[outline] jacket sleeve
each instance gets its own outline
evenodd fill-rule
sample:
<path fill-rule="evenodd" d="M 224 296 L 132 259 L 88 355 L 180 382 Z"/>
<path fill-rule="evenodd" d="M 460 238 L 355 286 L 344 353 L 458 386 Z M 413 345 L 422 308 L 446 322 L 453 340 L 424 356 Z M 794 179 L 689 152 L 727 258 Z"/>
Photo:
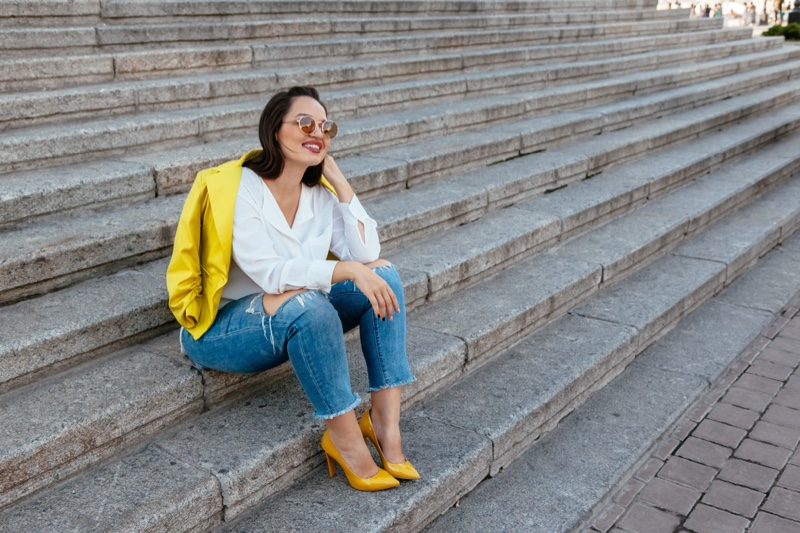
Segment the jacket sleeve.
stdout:
<path fill-rule="evenodd" d="M 178 322 L 185 328 L 190 329 L 195 326 L 200 318 L 202 306 L 202 278 L 200 262 L 201 230 L 204 210 L 207 202 L 207 190 L 202 179 L 198 175 L 183 206 L 176 232 L 172 256 L 167 271 L 166 278 L 170 309 Z"/>

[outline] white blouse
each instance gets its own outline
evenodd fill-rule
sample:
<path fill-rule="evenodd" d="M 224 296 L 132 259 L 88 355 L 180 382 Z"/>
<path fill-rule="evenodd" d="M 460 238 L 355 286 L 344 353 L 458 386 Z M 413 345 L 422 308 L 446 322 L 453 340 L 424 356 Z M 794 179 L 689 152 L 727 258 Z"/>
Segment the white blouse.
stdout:
<path fill-rule="evenodd" d="M 329 250 L 341 259 L 366 263 L 379 259 L 380 246 L 376 222 L 370 218 L 356 196 L 348 204 L 340 202 L 329 190 L 322 186 L 310 187 L 302 186 L 298 209 L 292 226 L 290 227 L 271 192 L 258 175 L 250 169 L 243 168 L 234 211 L 232 258 L 228 281 L 223 290 L 221 306 L 233 300 L 252 294 L 263 292 L 275 294 L 298 288 L 319 289 L 329 293 L 336 261 L 326 260 Z M 357 222 L 363 222 L 365 238 L 362 242 Z"/>

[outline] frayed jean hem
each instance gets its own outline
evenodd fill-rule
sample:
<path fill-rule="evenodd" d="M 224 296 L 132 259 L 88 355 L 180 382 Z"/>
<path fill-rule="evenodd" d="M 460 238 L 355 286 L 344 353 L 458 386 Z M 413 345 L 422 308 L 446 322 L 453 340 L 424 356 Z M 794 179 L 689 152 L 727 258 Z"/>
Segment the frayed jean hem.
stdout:
<path fill-rule="evenodd" d="M 405 380 L 399 381 L 395 383 L 385 384 L 379 387 L 369 387 L 367 390 L 368 393 L 375 392 L 395 387 L 404 386 L 408 384 L 412 383 L 417 380 L 413 375 L 411 377 Z"/>
<path fill-rule="evenodd" d="M 335 417 L 340 416 L 354 409 L 361 403 L 361 397 L 357 394 L 355 395 L 356 399 L 352 404 L 346 408 L 342 410 L 332 414 L 326 414 L 322 415 L 315 412 L 313 415 L 314 418 L 318 420 L 324 420 L 331 419 Z"/>

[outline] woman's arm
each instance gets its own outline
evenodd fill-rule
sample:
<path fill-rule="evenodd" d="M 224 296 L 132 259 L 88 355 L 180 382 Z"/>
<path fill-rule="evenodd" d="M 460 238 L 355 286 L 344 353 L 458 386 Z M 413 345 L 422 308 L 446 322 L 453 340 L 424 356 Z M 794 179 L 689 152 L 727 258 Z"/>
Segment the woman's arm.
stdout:
<path fill-rule="evenodd" d="M 324 167 L 325 177 L 337 193 L 339 203 L 334 208 L 333 231 L 330 250 L 338 257 L 344 260 L 352 260 L 367 264 L 378 259 L 380 252 L 380 244 L 377 229 L 377 224 L 366 212 L 347 181 L 331 156 L 326 156 Z"/>

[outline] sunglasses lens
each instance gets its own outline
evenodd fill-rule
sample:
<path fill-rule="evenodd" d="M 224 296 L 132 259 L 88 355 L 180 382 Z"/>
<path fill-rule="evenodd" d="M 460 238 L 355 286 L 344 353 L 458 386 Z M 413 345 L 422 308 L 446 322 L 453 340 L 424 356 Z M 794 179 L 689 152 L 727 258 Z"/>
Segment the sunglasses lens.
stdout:
<path fill-rule="evenodd" d="M 316 128 L 315 120 L 311 117 L 301 117 L 298 121 L 299 129 L 305 134 L 309 135 L 313 133 Z"/>
<path fill-rule="evenodd" d="M 325 121 L 322 125 L 322 132 L 332 139 L 337 135 L 338 131 L 338 127 L 336 123 L 332 121 Z"/>

